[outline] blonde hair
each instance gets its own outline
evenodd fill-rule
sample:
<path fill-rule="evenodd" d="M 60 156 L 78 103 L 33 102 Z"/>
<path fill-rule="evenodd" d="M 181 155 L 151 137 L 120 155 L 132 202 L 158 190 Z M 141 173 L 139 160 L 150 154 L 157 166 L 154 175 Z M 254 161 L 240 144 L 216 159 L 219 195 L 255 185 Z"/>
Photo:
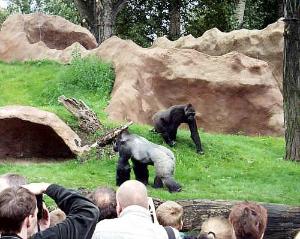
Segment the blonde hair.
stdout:
<path fill-rule="evenodd" d="M 163 203 L 156 209 L 156 211 L 157 219 L 160 225 L 161 224 L 163 226 L 171 226 L 180 230 L 181 229 L 183 212 L 183 207 L 177 203 L 173 201 L 167 201 Z"/>
<path fill-rule="evenodd" d="M 295 239 L 300 239 L 300 230 L 295 237 Z"/>

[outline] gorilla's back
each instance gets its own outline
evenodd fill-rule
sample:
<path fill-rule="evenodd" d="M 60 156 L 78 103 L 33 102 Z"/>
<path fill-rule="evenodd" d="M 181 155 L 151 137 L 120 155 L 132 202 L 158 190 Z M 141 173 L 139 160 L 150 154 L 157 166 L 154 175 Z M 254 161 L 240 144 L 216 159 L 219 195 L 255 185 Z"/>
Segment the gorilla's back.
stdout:
<path fill-rule="evenodd" d="M 130 134 L 132 135 L 128 135 L 126 141 L 130 148 L 134 158 L 143 160 L 139 160 L 144 163 L 148 163 L 152 162 L 156 163 L 159 161 L 167 161 L 170 166 L 174 166 L 175 162 L 175 158 L 173 152 L 167 148 L 163 146 L 153 143 L 142 137 L 135 134 Z"/>

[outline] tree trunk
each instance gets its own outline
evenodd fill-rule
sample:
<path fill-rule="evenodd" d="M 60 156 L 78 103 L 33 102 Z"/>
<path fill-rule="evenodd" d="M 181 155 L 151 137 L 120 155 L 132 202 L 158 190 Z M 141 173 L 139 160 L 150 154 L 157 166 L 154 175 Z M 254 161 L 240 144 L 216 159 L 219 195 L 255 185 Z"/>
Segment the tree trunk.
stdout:
<path fill-rule="evenodd" d="M 278 8 L 277 7 L 278 11 L 278 18 L 284 17 L 283 16 L 283 1 L 281 0 L 277 0 Z"/>
<path fill-rule="evenodd" d="M 75 4 L 83 21 L 85 27 L 87 27 L 95 37 L 97 41 L 97 27 L 95 12 L 95 1 L 93 0 L 86 0 L 88 1 L 80 0 L 75 0 Z"/>
<path fill-rule="evenodd" d="M 237 29 L 240 29 L 242 27 L 244 19 L 244 15 L 246 3 L 246 0 L 239 0 L 236 7 L 235 14 L 236 19 L 237 23 Z"/>
<path fill-rule="evenodd" d="M 291 160 L 300 161 L 300 24 L 299 26 L 300 18 L 300 5 L 299 0 L 284 0 L 285 19 L 284 36 L 284 60 L 283 83 L 283 96 L 284 108 L 285 130 L 286 151 L 285 160 Z"/>
<path fill-rule="evenodd" d="M 115 23 L 113 20 L 113 4 L 112 0 L 102 0 L 100 4 L 97 7 L 97 16 L 98 22 L 97 26 L 98 30 L 97 29 L 98 35 L 98 37 L 97 38 L 99 43 L 101 43 L 105 40 L 109 38 L 113 35 L 113 27 Z"/>
<path fill-rule="evenodd" d="M 113 35 L 113 28 L 115 24 L 116 15 L 121 11 L 123 7 L 124 7 L 128 0 L 120 0 L 114 3 L 114 0 L 75 0 L 76 5 L 82 18 L 86 21 L 89 29 L 95 37 L 98 43 L 101 43 Z"/>
<path fill-rule="evenodd" d="M 59 97 L 58 98 L 58 102 L 64 105 L 69 112 L 70 112 L 78 119 L 79 123 L 79 127 L 84 131 L 88 133 L 94 133 L 98 130 L 103 128 L 102 125 L 94 112 L 81 100 L 79 100 L 79 101 L 74 98 L 67 98 L 63 95 Z"/>
<path fill-rule="evenodd" d="M 174 40 L 178 39 L 180 36 L 180 28 L 181 24 L 180 23 L 181 15 L 180 11 L 181 7 L 181 0 L 171 0 L 170 3 L 169 7 L 170 17 L 170 24 L 169 35 L 169 39 Z"/>
<path fill-rule="evenodd" d="M 278 204 L 261 204 L 266 208 L 268 212 L 268 222 L 265 234 L 264 239 L 293 239 L 300 227 L 300 207 L 295 207 Z M 190 231 L 195 230 L 199 231 L 203 222 L 210 217 L 218 216 L 222 216 L 228 218 L 231 208 L 239 201 L 221 201 L 199 200 L 177 200 L 178 203 L 183 206 L 184 210 L 184 216 L 183 231 Z M 155 199 L 153 203 L 157 206 L 162 203 L 162 201 Z"/>

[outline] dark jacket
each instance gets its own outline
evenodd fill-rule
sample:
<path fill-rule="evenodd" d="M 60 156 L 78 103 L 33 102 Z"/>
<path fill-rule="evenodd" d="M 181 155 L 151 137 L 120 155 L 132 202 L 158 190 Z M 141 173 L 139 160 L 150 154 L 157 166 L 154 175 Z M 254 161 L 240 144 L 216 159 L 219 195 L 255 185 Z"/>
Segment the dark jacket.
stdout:
<path fill-rule="evenodd" d="M 55 200 L 56 203 L 61 210 L 64 211 L 67 217 L 64 221 L 58 224 L 43 231 L 37 233 L 32 236 L 33 239 L 39 239 L 43 238 L 52 239 L 89 239 L 92 237 L 97 221 L 99 217 L 99 211 L 97 207 L 87 199 L 76 192 L 71 190 L 66 189 L 57 185 L 53 184 L 48 187 L 45 193 L 50 197 Z"/>

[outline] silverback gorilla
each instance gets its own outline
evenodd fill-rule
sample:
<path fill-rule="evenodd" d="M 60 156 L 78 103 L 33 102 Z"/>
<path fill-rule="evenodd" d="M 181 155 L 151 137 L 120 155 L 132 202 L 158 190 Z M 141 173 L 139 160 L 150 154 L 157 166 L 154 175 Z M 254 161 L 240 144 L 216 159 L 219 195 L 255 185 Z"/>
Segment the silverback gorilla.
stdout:
<path fill-rule="evenodd" d="M 175 105 L 171 107 L 164 111 L 160 111 L 154 114 L 152 118 L 154 123 L 154 128 L 155 132 L 160 133 L 164 139 L 167 144 L 171 147 L 175 145 L 177 130 L 181 123 L 188 123 L 191 134 L 191 137 L 195 144 L 197 153 L 204 154 L 201 144 L 201 141 L 199 136 L 196 122 L 195 117 L 195 111 L 191 103 L 185 105 Z"/>
<path fill-rule="evenodd" d="M 131 159 L 133 164 L 133 169 L 136 179 L 136 180 L 140 181 L 146 185 L 148 184 L 148 180 L 149 174 L 147 166 L 150 165 L 154 165 L 156 175 L 154 181 L 154 188 L 160 188 L 164 185 L 168 188 L 169 192 L 178 192 L 181 190 L 181 186 L 175 181 L 173 177 L 175 166 L 175 159 L 174 155 L 171 150 L 163 146 L 158 145 L 151 142 L 144 138 L 134 134 L 130 134 L 129 132 L 125 130 L 118 137 L 114 143 L 114 151 L 119 152 L 119 160 L 117 166 L 116 179 L 116 183 L 119 187 L 125 181 L 130 179 L 130 175 L 131 167 L 130 169 L 129 159 Z"/>

